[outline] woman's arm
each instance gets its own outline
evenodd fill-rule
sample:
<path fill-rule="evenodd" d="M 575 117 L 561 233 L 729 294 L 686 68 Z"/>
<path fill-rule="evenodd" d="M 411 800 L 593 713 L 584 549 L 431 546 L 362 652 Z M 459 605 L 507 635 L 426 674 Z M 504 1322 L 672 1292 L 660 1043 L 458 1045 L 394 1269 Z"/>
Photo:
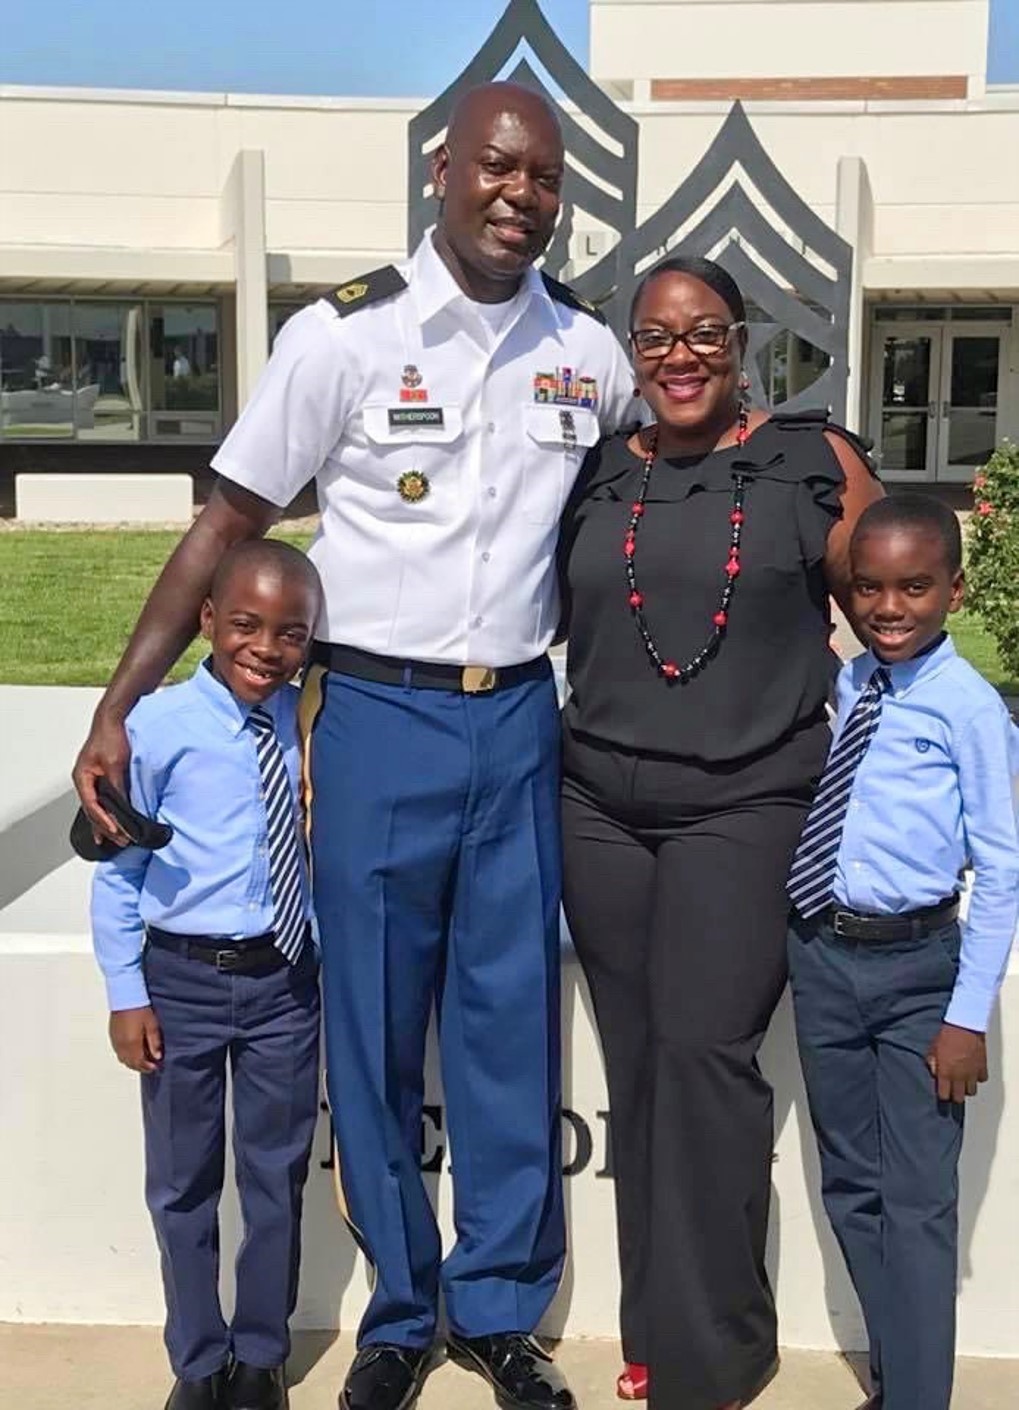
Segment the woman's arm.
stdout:
<path fill-rule="evenodd" d="M 825 573 L 829 591 L 843 612 L 848 612 L 850 593 L 849 543 L 857 521 L 868 505 L 884 497 L 884 490 L 863 459 L 844 438 L 833 432 L 825 432 L 825 437 L 846 477 L 839 495 L 843 515 L 832 527 L 828 536 L 825 558 Z"/>

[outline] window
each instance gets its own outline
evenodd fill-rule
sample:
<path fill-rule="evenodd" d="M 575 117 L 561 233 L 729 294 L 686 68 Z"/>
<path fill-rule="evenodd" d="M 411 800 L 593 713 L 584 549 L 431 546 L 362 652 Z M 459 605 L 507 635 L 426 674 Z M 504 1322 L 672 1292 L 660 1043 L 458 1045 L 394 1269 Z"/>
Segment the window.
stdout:
<path fill-rule="evenodd" d="M 76 397 L 72 340 L 70 332 L 70 305 L 66 303 L 21 303 L 0 301 L 0 435 L 7 437 L 60 439 L 73 437 L 78 424 L 91 424 L 91 403 L 89 397 Z"/>
<path fill-rule="evenodd" d="M 152 411 L 152 435 L 159 438 L 188 436 L 215 439 L 219 434 L 220 412 L 218 312 L 216 306 L 203 304 L 161 304 L 148 307 L 150 396 Z"/>
<path fill-rule="evenodd" d="M 90 412 L 87 420 L 79 415 L 77 430 L 78 438 L 96 441 L 137 441 L 141 438 L 143 403 L 140 351 L 141 305 L 129 303 L 76 303 L 73 308 L 76 378 L 78 405 L 87 404 Z"/>
<path fill-rule="evenodd" d="M 219 308 L 215 303 L 183 303 L 78 299 L 39 301 L 0 299 L 0 439 L 74 439 L 95 442 L 156 440 L 170 438 L 217 441 L 221 427 L 219 368 Z"/>
<path fill-rule="evenodd" d="M 789 330 L 780 327 L 757 351 L 756 358 L 757 367 L 769 406 L 778 407 L 808 389 L 828 368 L 831 362 L 828 354 Z M 768 315 L 751 302 L 747 303 L 748 322 L 768 321 Z"/>

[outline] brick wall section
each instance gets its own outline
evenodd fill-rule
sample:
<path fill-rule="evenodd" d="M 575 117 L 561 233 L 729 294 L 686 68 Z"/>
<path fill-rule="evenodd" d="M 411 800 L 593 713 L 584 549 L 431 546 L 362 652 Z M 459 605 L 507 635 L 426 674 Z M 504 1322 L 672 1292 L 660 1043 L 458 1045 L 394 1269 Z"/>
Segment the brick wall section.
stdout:
<path fill-rule="evenodd" d="M 967 80 L 964 75 L 919 76 L 745 78 L 675 79 L 652 79 L 651 98 L 662 101 L 721 100 L 882 100 L 953 99 L 967 97 Z"/>

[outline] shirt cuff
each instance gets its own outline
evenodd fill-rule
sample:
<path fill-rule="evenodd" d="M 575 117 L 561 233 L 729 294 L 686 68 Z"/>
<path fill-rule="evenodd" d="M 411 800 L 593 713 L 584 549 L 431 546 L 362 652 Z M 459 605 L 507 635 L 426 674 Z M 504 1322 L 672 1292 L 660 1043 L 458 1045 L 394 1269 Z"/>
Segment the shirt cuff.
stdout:
<path fill-rule="evenodd" d="M 960 991 L 957 985 L 953 993 L 943 1020 L 946 1023 L 985 1034 L 988 1027 L 996 998 L 996 994 L 988 996 Z"/>
<path fill-rule="evenodd" d="M 113 975 L 106 975 L 106 988 L 109 1007 L 111 1012 L 150 1006 L 150 1000 L 140 963 L 137 967 L 123 970 Z"/>

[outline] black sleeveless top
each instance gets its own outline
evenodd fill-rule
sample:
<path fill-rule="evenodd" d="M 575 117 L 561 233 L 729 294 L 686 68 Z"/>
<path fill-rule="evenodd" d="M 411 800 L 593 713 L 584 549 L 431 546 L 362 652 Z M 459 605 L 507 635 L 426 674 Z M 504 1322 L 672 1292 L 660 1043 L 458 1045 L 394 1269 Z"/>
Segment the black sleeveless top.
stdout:
<path fill-rule="evenodd" d="M 627 431 L 605 439 L 588 453 L 564 517 L 560 549 L 560 570 L 568 635 L 567 675 L 571 691 L 563 721 L 570 731 L 620 748 L 721 765 L 764 750 L 821 715 L 837 661 L 829 647 L 830 611 L 823 566 L 828 531 L 841 514 L 839 495 L 845 476 L 823 431 L 836 431 L 865 456 L 866 446 L 819 414 L 773 416 L 752 432 L 746 443 L 695 457 L 656 460 L 637 537 L 636 565 L 649 628 L 663 657 L 682 663 L 699 652 L 710 636 L 721 593 L 728 551 L 734 472 L 747 474 L 739 574 L 720 648 L 702 671 L 687 683 L 663 681 L 651 665 L 629 607 L 623 552 L 626 528 L 642 475 L 643 459 L 627 448 Z"/>

